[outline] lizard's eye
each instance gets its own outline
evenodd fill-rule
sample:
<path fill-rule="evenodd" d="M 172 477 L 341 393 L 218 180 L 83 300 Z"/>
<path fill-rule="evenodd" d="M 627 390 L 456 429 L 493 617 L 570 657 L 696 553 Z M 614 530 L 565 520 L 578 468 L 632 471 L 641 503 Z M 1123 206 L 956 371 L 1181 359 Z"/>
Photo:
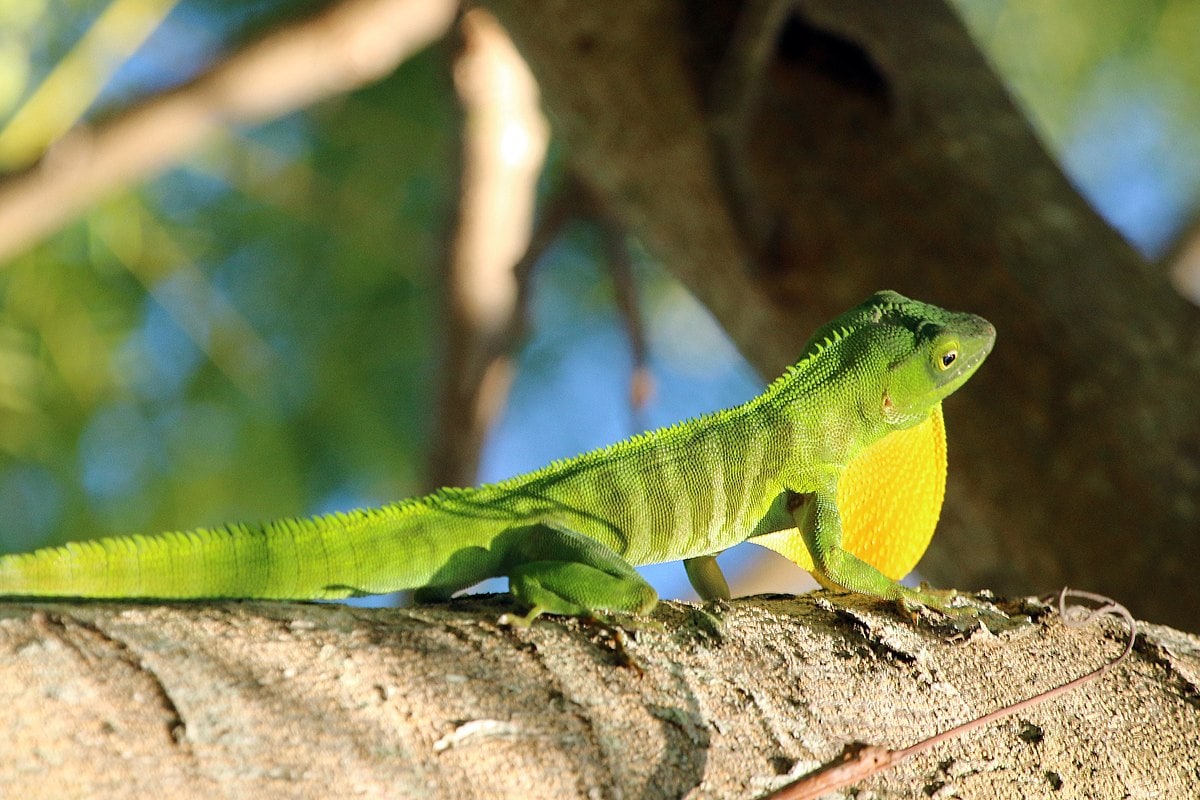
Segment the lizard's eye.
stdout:
<path fill-rule="evenodd" d="M 952 348 L 945 351 L 938 357 L 937 362 L 938 368 L 943 371 L 949 369 L 957 359 L 959 354 L 957 348 Z"/>

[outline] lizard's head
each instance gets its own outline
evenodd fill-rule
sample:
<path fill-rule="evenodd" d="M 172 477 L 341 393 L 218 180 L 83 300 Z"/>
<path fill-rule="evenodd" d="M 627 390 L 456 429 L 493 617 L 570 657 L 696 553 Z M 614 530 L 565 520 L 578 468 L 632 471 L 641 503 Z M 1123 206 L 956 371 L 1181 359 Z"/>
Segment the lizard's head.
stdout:
<path fill-rule="evenodd" d="M 894 292 L 885 291 L 877 293 L 856 309 L 862 325 L 858 333 L 866 337 L 872 360 L 882 356 L 885 364 L 878 410 L 889 427 L 906 428 L 924 419 L 935 406 L 964 383 L 977 369 L 992 349 L 995 339 L 995 329 L 988 321 L 974 314 L 948 311 L 939 307 L 911 300 Z"/>
<path fill-rule="evenodd" d="M 804 413 L 811 413 L 811 403 L 802 400 L 822 385 L 827 395 L 852 398 L 861 419 L 874 429 L 904 429 L 925 420 L 937 404 L 968 380 L 990 352 L 995 340 L 995 328 L 983 318 L 973 314 L 948 311 L 936 306 L 912 300 L 892 291 L 882 291 L 818 329 L 810 339 L 795 367 L 773 384 L 764 397 L 795 392 Z"/>

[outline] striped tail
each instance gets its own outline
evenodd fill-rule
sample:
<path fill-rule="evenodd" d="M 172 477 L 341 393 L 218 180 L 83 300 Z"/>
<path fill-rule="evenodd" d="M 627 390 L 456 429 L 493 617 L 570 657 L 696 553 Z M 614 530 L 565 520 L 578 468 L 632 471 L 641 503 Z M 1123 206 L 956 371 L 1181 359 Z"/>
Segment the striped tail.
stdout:
<path fill-rule="evenodd" d="M 0 595 L 19 595 L 93 597 L 216 598 L 225 597 L 296 598 L 343 597 L 353 593 L 349 590 L 329 591 L 315 577 L 314 565 L 299 563 L 299 545 L 289 536 L 267 537 L 264 531 L 234 526 L 221 529 L 99 539 L 0 557 Z"/>
<path fill-rule="evenodd" d="M 397 552 L 395 506 L 376 510 L 335 514 L 306 520 L 286 519 L 259 526 L 237 524 L 212 529 L 97 539 L 0 557 L 0 596 L 203 598 L 328 599 L 409 588 L 430 579 L 431 565 L 417 566 Z"/>

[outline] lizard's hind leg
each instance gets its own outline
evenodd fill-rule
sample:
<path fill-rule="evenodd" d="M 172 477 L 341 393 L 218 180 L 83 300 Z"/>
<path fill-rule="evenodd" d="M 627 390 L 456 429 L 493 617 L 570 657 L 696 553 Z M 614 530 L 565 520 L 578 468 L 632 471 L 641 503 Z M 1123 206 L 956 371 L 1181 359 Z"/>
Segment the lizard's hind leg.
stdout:
<path fill-rule="evenodd" d="M 507 555 L 505 573 L 510 581 L 510 591 L 517 600 L 532 610 L 525 618 L 509 618 L 509 622 L 530 621 L 540 613 L 551 613 L 585 617 L 601 611 L 637 614 L 650 612 L 657 602 L 657 593 L 628 562 L 605 544 L 578 533 L 544 524 L 536 524 L 522 530 Z"/>

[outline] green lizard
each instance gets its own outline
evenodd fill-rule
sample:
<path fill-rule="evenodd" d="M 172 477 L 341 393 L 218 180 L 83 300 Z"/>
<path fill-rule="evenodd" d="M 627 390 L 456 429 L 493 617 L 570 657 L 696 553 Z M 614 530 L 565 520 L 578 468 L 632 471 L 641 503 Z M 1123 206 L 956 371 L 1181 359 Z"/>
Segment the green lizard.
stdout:
<path fill-rule="evenodd" d="M 796 364 L 761 395 L 740 406 L 641 435 L 497 484 L 447 490 L 369 510 L 155 535 L 106 538 L 0 557 L 0 595 L 94 597 L 329 599 L 415 588 L 418 600 L 445 598 L 488 577 L 506 576 L 512 593 L 530 614 L 509 621 L 526 622 L 542 612 L 589 616 L 598 610 L 637 614 L 653 609 L 658 597 L 633 566 L 682 559 L 702 597 L 729 596 L 714 555 L 746 539 L 777 550 L 805 567 L 824 585 L 958 614 L 952 593 L 906 588 L 895 580 L 913 568 L 928 544 L 942 504 L 946 467 L 941 401 L 971 377 L 994 345 L 994 328 L 978 315 L 951 312 L 884 290 L 815 332 Z"/>

